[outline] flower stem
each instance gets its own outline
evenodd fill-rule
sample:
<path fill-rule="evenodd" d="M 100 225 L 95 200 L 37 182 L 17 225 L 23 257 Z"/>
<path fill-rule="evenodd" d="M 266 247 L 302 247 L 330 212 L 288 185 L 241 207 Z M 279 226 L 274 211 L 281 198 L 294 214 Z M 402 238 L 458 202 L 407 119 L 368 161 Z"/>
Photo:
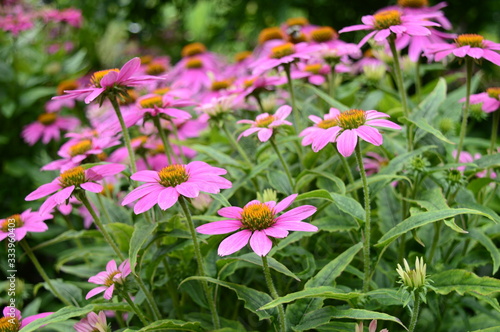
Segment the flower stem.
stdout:
<path fill-rule="evenodd" d="M 71 306 L 72 305 L 67 299 L 63 297 L 53 285 L 50 280 L 40 263 L 32 251 L 29 245 L 25 239 L 24 239 L 20 241 L 20 244 L 23 248 L 27 256 L 30 258 L 38 272 L 52 292 L 57 298 L 67 306 Z"/>
<path fill-rule="evenodd" d="M 179 196 L 179 201 L 188 225 L 193 242 L 194 250 L 198 266 L 199 272 L 201 276 L 206 276 L 201 252 L 197 238 L 195 228 L 188 207 L 184 198 Z M 202 281 L 202 285 L 204 290 L 209 307 L 211 312 L 213 324 L 215 329 L 220 329 L 220 324 L 219 317 L 216 309 L 216 305 L 206 281 Z"/>
<path fill-rule="evenodd" d="M 396 82 L 400 95 L 404 116 L 409 120 L 410 112 L 408 106 L 406 91 L 404 85 L 403 77 L 400 65 L 399 56 L 395 44 L 395 36 L 391 35 L 388 39 L 391 51 L 393 56 L 394 62 L 394 70 L 396 77 Z M 408 152 L 413 150 L 413 127 L 411 123 L 407 125 Z"/>
<path fill-rule="evenodd" d="M 111 98 L 111 96 L 109 99 L 114 109 L 119 121 L 120 125 L 122 129 L 122 132 L 125 144 L 126 147 L 128 152 L 132 173 L 136 173 L 137 171 L 135 156 L 134 150 L 132 149 L 130 136 L 127 128 L 124 121 L 119 105 L 115 97 Z"/>
<path fill-rule="evenodd" d="M 145 315 L 135 304 L 132 300 L 129 295 L 126 291 L 121 292 L 121 294 L 122 296 L 132 309 L 137 315 L 143 324 L 145 326 L 149 325 L 149 323 L 145 316 Z"/>
<path fill-rule="evenodd" d="M 420 102 L 421 100 L 421 96 L 422 84 L 420 76 L 420 58 L 415 64 L 415 89 L 417 97 L 417 101 Z"/>
<path fill-rule="evenodd" d="M 472 75 L 472 67 L 473 63 L 471 58 L 468 56 L 465 57 L 466 67 L 466 97 L 465 106 L 463 112 L 461 128 L 460 132 L 459 141 L 457 148 L 456 160 L 457 164 L 459 162 L 459 158 L 463 148 L 463 144 L 467 129 L 467 124 L 469 112 L 470 104 L 471 85 Z"/>
<path fill-rule="evenodd" d="M 168 161 L 169 165 L 171 165 L 173 160 L 170 151 L 170 145 L 166 136 L 164 130 L 161 126 L 161 124 L 158 116 L 154 116 L 153 119 L 154 124 L 160 136 L 162 142 L 164 146 L 164 151 Z"/>
<path fill-rule="evenodd" d="M 181 156 L 182 163 L 186 163 L 187 161 L 187 159 L 185 155 L 181 144 L 179 143 L 180 141 L 177 127 L 173 120 L 171 120 L 170 123 L 171 123 L 172 131 L 173 134 L 178 143 L 177 145 L 179 150 L 180 158 Z"/>
<path fill-rule="evenodd" d="M 336 85 L 335 79 L 336 81 L 336 72 L 335 70 L 336 66 L 336 62 L 331 64 L 331 71 L 329 75 L 328 74 L 329 82 L 329 94 L 334 100 L 335 98 L 336 92 L 336 88 L 335 83 Z"/>
<path fill-rule="evenodd" d="M 357 143 L 355 152 L 356 154 L 356 158 L 360 172 L 363 185 L 364 198 L 365 218 L 365 227 L 363 248 L 364 264 L 364 269 L 363 292 L 367 293 L 369 290 L 371 276 L 370 269 L 370 248 L 371 226 L 371 219 L 370 203 L 369 190 L 366 173 L 362 159 L 361 153 L 360 142 Z"/>
<path fill-rule="evenodd" d="M 275 138 L 273 137 L 271 137 L 271 138 L 269 141 L 272 147 L 278 156 L 279 159 L 284 169 L 290 184 L 292 191 L 294 190 L 294 182 L 287 164 L 284 159 L 275 142 Z"/>
<path fill-rule="evenodd" d="M 442 222 L 435 222 L 434 225 L 434 235 L 429 256 L 427 260 L 430 263 L 428 264 L 432 264 L 433 258 L 435 254 L 436 249 L 439 242 L 440 233 L 441 233 Z"/>
<path fill-rule="evenodd" d="M 230 143 L 233 147 L 235 149 L 239 152 L 240 156 L 244 159 L 248 166 L 251 167 L 252 163 L 249 158 L 245 151 L 244 151 L 228 130 L 225 124 L 226 123 L 222 123 L 220 127 L 223 130 L 227 137 Z"/>
<path fill-rule="evenodd" d="M 263 268 L 264 273 L 266 282 L 270 292 L 273 299 L 277 299 L 279 296 L 274 286 L 274 285 L 268 264 L 267 258 L 266 256 L 262 256 Z M 279 330 L 283 332 L 286 331 L 286 325 L 284 309 L 282 304 L 281 303 L 278 307 Z"/>
<path fill-rule="evenodd" d="M 416 326 L 420 309 L 421 298 L 420 297 L 418 291 L 416 291 L 414 295 L 415 296 L 414 305 L 413 311 L 409 327 L 409 332 L 413 332 Z"/>
<path fill-rule="evenodd" d="M 338 154 L 338 155 L 342 163 L 348 179 L 351 184 L 354 184 L 354 178 L 350 167 L 348 163 L 346 158 L 339 153 Z M 355 199 L 358 201 L 359 201 L 359 199 L 357 190 L 353 190 L 353 194 Z"/>
<path fill-rule="evenodd" d="M 96 225 L 102 234 L 107 243 L 110 245 L 115 253 L 121 261 L 125 261 L 125 257 L 116 244 L 102 223 L 100 219 L 91 205 L 84 191 L 77 195 L 77 197 L 85 206 L 93 218 Z M 154 319 L 156 320 L 160 319 L 161 315 L 157 306 L 150 293 L 145 286 L 144 282 L 142 280 L 136 273 L 132 273 L 140 288 L 145 295 L 148 303 L 154 314 Z"/>
<path fill-rule="evenodd" d="M 497 140 L 498 130 L 500 119 L 500 110 L 498 110 L 493 113 L 493 117 L 492 130 L 490 144 L 489 153 L 490 155 L 495 154 L 495 149 L 497 146 Z"/>
<path fill-rule="evenodd" d="M 297 135 L 299 132 L 300 114 L 298 108 L 297 110 L 296 104 L 293 86 L 293 81 L 291 77 L 291 65 L 289 64 L 284 64 L 283 66 L 286 74 L 287 79 L 287 83 L 290 94 L 292 106 L 292 111 L 294 119 L 294 127 L 296 131 Z"/>

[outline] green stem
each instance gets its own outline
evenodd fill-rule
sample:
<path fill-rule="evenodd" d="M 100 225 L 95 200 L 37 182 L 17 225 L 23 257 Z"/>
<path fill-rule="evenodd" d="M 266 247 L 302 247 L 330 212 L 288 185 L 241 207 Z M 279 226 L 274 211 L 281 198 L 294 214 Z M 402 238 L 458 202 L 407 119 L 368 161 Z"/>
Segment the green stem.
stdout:
<path fill-rule="evenodd" d="M 466 63 L 466 97 L 465 106 L 463 112 L 461 128 L 460 132 L 459 141 L 457 148 L 456 160 L 457 164 L 459 162 L 459 158 L 463 148 L 463 144 L 467 129 L 467 124 L 469 112 L 470 104 L 471 85 L 472 73 L 472 67 L 473 63 L 471 58 L 467 55 L 465 59 Z"/>
<path fill-rule="evenodd" d="M 421 93 L 422 87 L 421 87 L 420 68 L 420 59 L 416 61 L 415 68 L 415 88 L 417 97 L 417 101 L 420 102 L 421 100 Z"/>
<path fill-rule="evenodd" d="M 442 222 L 435 222 L 434 225 L 434 231 L 435 231 L 431 248 L 427 262 L 430 264 L 432 264 L 433 258 L 439 242 L 440 232 L 441 232 Z"/>
<path fill-rule="evenodd" d="M 47 285 L 55 296 L 62 302 L 67 306 L 72 306 L 72 304 L 58 292 L 58 290 L 54 287 L 45 271 L 36 257 L 33 253 L 29 245 L 25 239 L 24 239 L 20 241 L 20 243 L 24 250 L 27 256 L 30 258 L 38 272 Z"/>
<path fill-rule="evenodd" d="M 294 119 L 294 127 L 298 135 L 299 131 L 300 115 L 299 111 L 296 106 L 295 97 L 293 86 L 293 81 L 291 77 L 291 71 L 290 64 L 284 64 L 283 66 L 286 74 L 287 80 L 287 84 L 289 91 L 291 99 L 292 107 L 292 111 Z"/>
<path fill-rule="evenodd" d="M 154 124 L 159 134 L 164 147 L 164 151 L 168 161 L 169 165 L 171 165 L 173 160 L 170 151 L 170 145 L 166 136 L 164 130 L 161 126 L 161 124 L 158 116 L 154 116 L 153 119 Z"/>
<path fill-rule="evenodd" d="M 271 138 L 269 141 L 272 147 L 278 156 L 279 159 L 284 169 L 290 184 L 292 191 L 294 190 L 294 182 L 287 164 L 284 159 L 281 153 L 276 145 L 274 137 L 271 137 Z"/>
<path fill-rule="evenodd" d="M 260 97 L 260 93 L 259 92 L 255 92 L 251 94 L 256 100 L 259 107 L 261 113 L 265 113 L 264 107 L 263 106 L 262 101 Z"/>
<path fill-rule="evenodd" d="M 274 286 L 274 285 L 268 264 L 267 258 L 266 256 L 262 256 L 263 267 L 266 283 L 273 299 L 277 299 L 279 296 Z M 280 331 L 285 332 L 286 330 L 286 325 L 284 309 L 282 304 L 281 303 L 278 307 L 278 311 L 279 329 Z"/>
<path fill-rule="evenodd" d="M 331 71 L 329 77 L 329 95 L 334 99 L 335 99 L 336 91 L 336 85 L 335 87 L 336 81 L 335 83 L 336 78 L 336 74 L 335 67 L 336 69 L 336 64 L 331 64 Z"/>
<path fill-rule="evenodd" d="M 134 303 L 127 292 L 125 291 L 124 291 L 120 293 L 122 296 L 132 309 L 137 315 L 143 324 L 145 326 L 149 325 L 149 323 L 145 315 L 144 314 Z"/>
<path fill-rule="evenodd" d="M 495 149 L 497 146 L 497 140 L 498 130 L 500 119 L 500 110 L 498 110 L 493 113 L 492 133 L 491 136 L 489 154 L 491 155 L 496 153 Z M 491 171 L 491 170 L 492 169 L 488 170 Z M 488 176 L 489 178 L 489 173 Z"/>
<path fill-rule="evenodd" d="M 345 171 L 347 175 L 348 179 L 351 184 L 354 184 L 355 181 L 350 167 L 345 157 L 339 153 L 338 154 L 338 155 L 343 165 Z M 358 193 L 357 190 L 353 190 L 353 195 L 356 200 L 359 201 Z"/>
<path fill-rule="evenodd" d="M 103 202 L 102 199 L 101 194 L 96 194 L 97 198 L 102 211 L 104 212 L 104 215 L 106 219 L 107 223 L 112 223 L 112 220 L 109 214 L 109 213 L 105 207 Z"/>
<path fill-rule="evenodd" d="M 93 218 L 96 225 L 102 234 L 105 240 L 111 247 L 120 260 L 124 262 L 125 257 L 116 244 L 102 223 L 100 219 L 91 205 L 84 191 L 77 195 L 77 197 L 85 206 Z M 136 273 L 132 273 L 139 287 L 145 295 L 148 303 L 154 314 L 154 319 L 156 320 L 160 319 L 161 315 L 157 306 L 150 292 L 146 288 L 144 283 L 140 277 Z"/>
<path fill-rule="evenodd" d="M 409 120 L 410 112 L 408 106 L 406 91 L 404 85 L 403 77 L 400 65 L 399 56 L 395 44 L 395 37 L 392 33 L 388 39 L 394 61 L 394 70 L 396 77 L 396 82 L 400 95 L 404 116 Z M 408 124 L 407 129 L 408 151 L 413 151 L 413 128 L 412 124 Z"/>
<path fill-rule="evenodd" d="M 185 155 L 181 144 L 180 143 L 179 135 L 178 134 L 178 130 L 176 125 L 171 119 L 170 123 L 172 128 L 172 132 L 174 136 L 178 143 L 177 146 L 179 150 L 179 153 L 181 157 L 182 162 L 185 163 L 187 162 L 187 159 Z"/>
<path fill-rule="evenodd" d="M 417 322 L 420 309 L 421 299 L 417 290 L 414 295 L 415 296 L 414 305 L 413 311 L 409 327 L 409 332 L 413 332 L 415 329 Z"/>
<path fill-rule="evenodd" d="M 184 198 L 179 196 L 179 201 L 188 225 L 193 242 L 194 250 L 198 266 L 199 272 L 201 276 L 206 276 L 201 252 L 197 238 L 195 228 L 188 207 Z M 219 317 L 217 312 L 215 303 L 210 291 L 207 281 L 202 281 L 203 288 L 205 293 L 208 304 L 211 312 L 213 324 L 215 329 L 220 329 L 220 324 Z"/>
<path fill-rule="evenodd" d="M 68 229 L 73 230 L 75 230 L 71 221 L 67 215 L 60 213 L 63 218 L 65 221 L 68 227 Z M 79 250 L 83 250 L 83 245 L 80 238 L 76 238 L 75 241 L 76 244 Z M 87 256 L 83 257 L 83 258 L 86 264 L 86 265 L 90 265 L 90 261 L 89 261 Z"/>
<path fill-rule="evenodd" d="M 240 155 L 245 161 L 250 168 L 252 164 L 252 163 L 249 158 L 245 151 L 244 151 L 228 130 L 225 124 L 226 123 L 222 123 L 221 128 L 224 132 L 230 143 L 233 147 L 236 151 L 237 150 Z"/>
<path fill-rule="evenodd" d="M 361 152 L 360 143 L 359 140 L 355 150 L 356 158 L 360 172 L 363 185 L 364 198 L 365 218 L 365 228 L 363 245 L 364 269 L 363 292 L 368 292 L 370 284 L 371 277 L 370 268 L 370 248 L 371 226 L 371 220 L 370 201 L 369 190 L 366 173 L 362 159 Z"/>
<path fill-rule="evenodd" d="M 110 97 L 109 99 L 114 109 L 117 116 L 122 129 L 123 139 L 129 155 L 129 159 L 131 167 L 132 173 L 136 173 L 137 171 L 135 156 L 134 150 L 133 149 L 131 145 L 131 141 L 129 133 L 124 121 L 119 105 L 116 99 L 116 97 L 112 98 Z"/>
<path fill-rule="evenodd" d="M 179 299 L 179 295 L 175 286 L 172 279 L 173 274 L 171 270 L 167 259 L 164 258 L 162 261 L 169 279 L 166 284 L 167 291 L 171 297 L 174 308 L 175 311 L 179 319 L 183 320 L 183 313 L 181 309 Z"/>

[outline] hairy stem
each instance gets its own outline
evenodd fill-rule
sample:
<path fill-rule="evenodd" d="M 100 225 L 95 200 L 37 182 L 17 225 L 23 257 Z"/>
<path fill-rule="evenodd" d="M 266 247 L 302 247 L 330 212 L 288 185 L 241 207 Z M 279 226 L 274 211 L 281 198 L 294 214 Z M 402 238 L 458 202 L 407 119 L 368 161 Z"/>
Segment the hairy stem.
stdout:
<path fill-rule="evenodd" d="M 472 77 L 472 67 L 473 63 L 471 58 L 467 55 L 465 59 L 466 63 L 466 97 L 465 106 L 463 112 L 461 128 L 459 136 L 459 142 L 457 148 L 456 161 L 458 164 L 460 155 L 463 149 L 463 144 L 467 129 L 467 124 L 470 106 L 471 83 Z"/>
<path fill-rule="evenodd" d="M 128 152 L 130 165 L 131 167 L 132 173 L 136 173 L 137 171 L 135 156 L 134 150 L 132 149 L 130 136 L 127 128 L 124 121 L 119 105 L 116 99 L 116 97 L 112 98 L 109 98 L 109 99 L 118 118 L 122 131 L 124 142 Z"/>
<path fill-rule="evenodd" d="M 266 283 L 273 299 L 277 299 L 279 296 L 275 288 L 270 271 L 268 264 L 267 258 L 266 256 L 262 256 L 263 267 Z M 281 303 L 278 307 L 278 315 L 279 327 L 279 331 L 285 332 L 286 330 L 285 312 L 282 304 Z"/>

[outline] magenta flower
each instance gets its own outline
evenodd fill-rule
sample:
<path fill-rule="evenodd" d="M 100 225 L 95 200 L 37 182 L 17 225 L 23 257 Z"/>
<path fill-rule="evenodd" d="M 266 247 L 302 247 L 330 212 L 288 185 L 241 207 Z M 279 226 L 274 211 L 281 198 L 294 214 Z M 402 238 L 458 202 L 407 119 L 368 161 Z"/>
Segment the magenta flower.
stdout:
<path fill-rule="evenodd" d="M 106 266 L 106 271 L 99 272 L 98 274 L 89 278 L 88 282 L 103 286 L 92 289 L 86 296 L 86 300 L 100 293 L 104 292 L 103 297 L 108 300 L 112 299 L 114 288 L 115 290 L 115 284 L 122 285 L 125 281 L 126 277 L 131 273 L 130 264 L 129 260 L 127 259 L 121 263 L 119 268 L 114 260 L 109 261 Z"/>
<path fill-rule="evenodd" d="M 117 174 L 124 170 L 126 166 L 119 164 L 107 164 L 96 166 L 86 169 L 80 166 L 73 168 L 61 173 L 61 175 L 49 183 L 43 185 L 28 195 L 24 200 L 31 201 L 56 193 L 46 200 L 41 206 L 39 211 L 41 215 L 45 215 L 49 212 L 56 206 L 65 203 L 77 189 L 85 190 L 96 193 L 103 192 L 103 185 L 94 182 L 100 180 L 105 177 Z"/>
<path fill-rule="evenodd" d="M 272 242 L 268 237 L 281 238 L 286 237 L 290 231 L 301 231 L 314 232 L 319 229 L 315 226 L 301 221 L 307 218 L 314 214 L 317 210 L 315 206 L 306 205 L 294 208 L 289 211 L 277 216 L 281 212 L 290 206 L 298 195 L 294 194 L 287 197 L 277 204 L 275 201 L 262 202 L 254 200 L 246 204 L 243 208 L 237 207 L 227 207 L 223 208 L 218 211 L 218 215 L 231 219 L 212 222 L 197 227 L 198 232 L 204 234 L 223 234 L 238 231 L 222 241 L 218 249 L 218 255 L 223 256 L 231 254 L 241 249 L 248 243 L 256 254 L 260 256 L 264 256 L 268 254 L 272 246 Z"/>
<path fill-rule="evenodd" d="M 500 67 L 500 54 L 495 51 L 500 51 L 500 44 L 487 40 L 483 36 L 476 34 L 463 34 L 458 36 L 453 44 L 441 43 L 430 45 L 425 54 L 435 54 L 435 61 L 439 61 L 446 57 L 447 55 L 452 54 L 458 57 L 462 58 L 466 56 L 469 56 L 475 59 L 480 59 L 484 58 Z"/>
<path fill-rule="evenodd" d="M 365 170 L 367 175 L 370 175 L 378 173 L 382 168 L 388 165 L 389 161 L 388 159 L 374 152 L 367 152 L 365 158 L 363 158 L 363 162 Z"/>
<path fill-rule="evenodd" d="M 399 37 L 400 35 L 420 36 L 427 36 L 431 34 L 431 31 L 425 26 L 440 26 L 440 24 L 428 20 L 426 19 L 435 17 L 435 14 L 423 15 L 405 15 L 397 10 L 387 10 L 371 15 L 363 16 L 361 21 L 365 24 L 346 27 L 340 30 L 339 33 L 361 30 L 373 30 L 362 39 L 358 44 L 359 47 L 365 44 L 372 36 L 376 42 L 384 42 L 392 33 Z"/>
<path fill-rule="evenodd" d="M 59 141 L 61 134 L 61 130 L 68 131 L 74 130 L 81 122 L 76 118 L 68 117 L 61 117 L 54 113 L 45 113 L 38 116 L 37 121 L 28 125 L 23 128 L 22 135 L 23 139 L 30 145 L 33 145 L 41 139 L 43 144 L 46 144 L 53 140 Z"/>
<path fill-rule="evenodd" d="M 283 105 L 278 109 L 274 115 L 270 115 L 267 113 L 262 113 L 257 116 L 255 121 L 247 120 L 241 120 L 236 123 L 242 123 L 251 124 L 250 128 L 244 131 L 239 135 L 238 140 L 242 137 L 246 137 L 256 132 L 260 141 L 265 142 L 269 140 L 274 133 L 273 129 L 285 125 L 293 125 L 290 122 L 285 120 L 287 116 L 291 113 L 292 109 L 289 105 Z"/>
<path fill-rule="evenodd" d="M 482 155 L 478 153 L 471 155 L 469 152 L 463 151 L 460 154 L 458 161 L 461 163 L 473 163 L 475 159 L 476 160 L 481 159 Z M 482 171 L 475 174 L 479 178 L 483 178 L 487 176 L 487 171 L 486 169 Z M 464 172 L 466 168 L 465 164 L 464 166 L 458 166 L 457 169 L 462 172 Z M 490 172 L 490 178 L 494 179 L 497 175 L 493 172 Z M 457 149 L 452 152 L 453 158 L 456 158 L 457 153 Z"/>
<path fill-rule="evenodd" d="M 227 173 L 225 169 L 211 166 L 203 161 L 195 161 L 185 165 L 181 164 L 173 164 L 165 167 L 158 172 L 149 170 L 137 172 L 131 176 L 131 180 L 147 182 L 132 191 L 123 200 L 122 205 L 126 205 L 138 199 L 139 200 L 134 207 L 134 211 L 137 215 L 150 209 L 157 203 L 162 210 L 166 210 L 175 204 L 180 196 L 191 198 L 199 197 L 200 191 L 211 193 L 219 193 L 221 189 L 226 189 L 231 187 L 231 182 L 219 176 Z"/>
<path fill-rule="evenodd" d="M 302 131 L 299 136 L 304 136 L 302 145 L 307 145 L 312 144 L 313 151 L 317 152 L 322 149 L 329 143 L 337 142 L 337 149 L 344 157 L 348 157 L 353 153 L 358 141 L 358 137 L 372 144 L 378 146 L 383 143 L 383 138 L 381 134 L 375 127 L 382 127 L 400 130 L 400 126 L 390 121 L 378 118 L 385 117 L 390 117 L 387 114 L 373 110 L 366 111 L 355 109 L 342 112 L 335 108 L 331 108 L 329 113 L 322 119 L 313 115 L 309 116 L 309 119 L 316 123 L 313 127 L 309 127 Z"/>
<path fill-rule="evenodd" d="M 52 214 L 47 214 L 43 216 L 36 212 L 31 212 L 31 209 L 29 209 L 20 214 L 16 214 L 4 219 L 0 219 L 0 241 L 4 240 L 5 238 L 10 237 L 16 241 L 20 241 L 26 236 L 27 232 L 45 232 L 48 228 L 46 224 L 42 221 L 53 218 Z M 8 231 L 12 228 L 12 232 Z"/>
<path fill-rule="evenodd" d="M 487 113 L 491 113 L 500 109 L 500 87 L 491 87 L 486 90 L 486 92 L 470 95 L 470 104 L 478 104 L 482 103 L 482 110 Z M 465 98 L 461 98 L 460 102 L 465 102 Z"/>
<path fill-rule="evenodd" d="M 88 104 L 107 91 L 110 91 L 116 89 L 126 90 L 127 87 L 131 87 L 143 85 L 155 80 L 159 80 L 163 78 L 148 75 L 136 76 L 133 75 L 139 70 L 141 63 L 140 58 L 137 57 L 130 60 L 120 69 L 111 69 L 99 71 L 94 73 L 91 78 L 91 86 L 85 89 L 81 89 L 64 91 L 66 94 L 64 95 L 53 97 L 54 100 L 63 99 L 72 99 L 80 97 L 85 97 L 84 101 Z"/>
<path fill-rule="evenodd" d="M 53 312 L 42 313 L 30 316 L 23 319 L 21 313 L 18 309 L 14 307 L 6 306 L 3 310 L 4 317 L 0 318 L 0 331 L 11 332 L 15 332 L 19 331 L 27 325 L 35 320 L 43 318 L 53 314 Z"/>
<path fill-rule="evenodd" d="M 105 313 L 102 311 L 100 311 L 99 314 L 93 313 L 95 312 L 90 312 L 87 316 L 74 325 L 74 329 L 78 332 L 108 332 L 108 327 Z"/>

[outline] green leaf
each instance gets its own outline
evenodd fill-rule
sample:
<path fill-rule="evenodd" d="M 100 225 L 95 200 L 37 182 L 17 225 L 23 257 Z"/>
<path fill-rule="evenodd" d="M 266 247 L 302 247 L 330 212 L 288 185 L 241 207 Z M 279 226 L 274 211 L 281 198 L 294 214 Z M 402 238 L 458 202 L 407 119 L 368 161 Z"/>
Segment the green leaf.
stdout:
<path fill-rule="evenodd" d="M 51 279 L 51 283 L 54 287 L 59 293 L 62 297 L 70 301 L 70 303 L 77 304 L 82 300 L 82 290 L 78 287 L 68 282 L 64 282 L 63 280 L 59 279 Z M 46 290 L 52 292 L 51 288 L 44 281 L 43 285 Z"/>
<path fill-rule="evenodd" d="M 427 122 L 427 120 L 423 118 L 416 118 L 412 119 L 406 119 L 410 122 L 414 124 L 420 129 L 425 132 L 433 135 L 440 140 L 446 143 L 453 145 L 455 145 L 455 143 L 454 143 L 447 138 L 437 129 Z"/>
<path fill-rule="evenodd" d="M 310 84 L 304 85 L 304 86 L 309 89 L 322 99 L 333 107 L 337 108 L 341 111 L 345 111 L 350 109 L 349 107 L 339 102 L 323 91 Z"/>
<path fill-rule="evenodd" d="M 228 201 L 226 197 L 225 197 L 221 194 L 213 194 L 209 193 L 210 197 L 211 197 L 215 200 L 219 202 L 221 206 L 228 207 L 232 206 L 231 205 L 229 201 Z"/>
<path fill-rule="evenodd" d="M 385 320 L 397 323 L 407 330 L 403 323 L 396 317 L 383 313 L 361 309 L 339 309 L 329 306 L 311 312 L 306 315 L 305 322 L 295 327 L 298 330 L 309 330 L 326 323 L 333 319 L 343 319 L 366 320 Z"/>
<path fill-rule="evenodd" d="M 173 320 L 167 319 L 165 320 L 160 320 L 156 321 L 151 324 L 140 329 L 138 332 L 147 332 L 158 331 L 162 329 L 168 329 L 186 331 L 205 331 L 201 327 L 199 322 L 187 322 L 179 320 Z"/>
<path fill-rule="evenodd" d="M 257 310 L 261 307 L 267 303 L 269 303 L 272 299 L 268 294 L 249 288 L 245 286 L 223 281 L 208 277 L 194 276 L 183 280 L 179 286 L 189 281 L 194 280 L 207 281 L 232 290 L 236 293 L 237 297 L 244 302 L 244 307 L 254 313 L 258 315 L 259 320 L 268 319 L 275 316 L 275 311 L 270 309 L 268 310 Z"/>
<path fill-rule="evenodd" d="M 459 208 L 460 209 L 446 209 L 433 211 L 423 212 L 409 217 L 383 235 L 382 237 L 375 246 L 383 246 L 387 245 L 397 238 L 401 235 L 407 233 L 407 232 L 430 223 L 449 218 L 462 214 L 469 214 L 482 215 L 488 217 L 490 217 L 482 212 L 476 210 Z"/>
<path fill-rule="evenodd" d="M 496 154 L 488 155 L 484 156 L 479 159 L 478 159 L 473 162 L 481 168 L 496 167 L 500 167 L 500 153 L 494 153 Z"/>
<path fill-rule="evenodd" d="M 470 232 L 470 236 L 477 241 L 489 251 L 493 262 L 493 268 L 492 275 L 494 275 L 498 270 L 500 266 L 500 252 L 496 245 L 495 245 L 491 239 L 482 232 L 481 231 L 476 229 L 472 229 Z"/>
<path fill-rule="evenodd" d="M 330 194 L 333 200 L 334 204 L 342 211 L 361 221 L 365 221 L 365 211 L 359 202 L 352 198 L 332 192 Z"/>
<path fill-rule="evenodd" d="M 300 279 L 285 266 L 272 257 L 267 257 L 269 266 L 271 268 L 278 272 L 295 279 L 295 280 L 300 281 Z M 236 257 L 232 257 L 224 259 L 220 259 L 220 261 L 228 261 L 235 260 L 244 261 L 262 267 L 263 265 L 261 257 L 253 253 L 249 253 L 241 256 Z"/>
<path fill-rule="evenodd" d="M 258 310 L 268 309 L 273 308 L 280 304 L 292 302 L 299 299 L 308 298 L 321 298 L 341 300 L 348 300 L 359 297 L 363 294 L 359 293 L 353 292 L 346 293 L 340 289 L 334 287 L 328 286 L 321 286 L 314 288 L 307 288 L 303 290 L 280 297 L 263 306 Z"/>
<path fill-rule="evenodd" d="M 130 240 L 129 249 L 129 257 L 131 272 L 135 275 L 135 267 L 137 260 L 137 255 L 139 251 L 149 238 L 151 238 L 158 224 L 149 222 L 144 219 L 142 219 L 134 225 L 133 233 Z"/>
<path fill-rule="evenodd" d="M 289 195 L 293 193 L 294 192 L 289 180 L 288 179 L 287 175 L 283 172 L 279 170 L 273 170 L 267 173 L 267 175 L 268 181 L 272 188 L 273 188 L 279 192 Z"/>
<path fill-rule="evenodd" d="M 500 280 L 489 277 L 480 277 L 473 273 L 465 270 L 453 269 L 434 274 L 432 276 L 434 290 L 436 293 L 444 295 L 448 294 L 453 291 L 456 291 L 460 295 L 476 293 L 483 295 L 491 295 L 500 292 Z"/>
<path fill-rule="evenodd" d="M 130 225 L 122 223 L 113 223 L 109 224 L 105 224 L 104 226 L 111 236 L 115 241 L 121 251 L 128 252 L 129 250 L 129 244 L 132 237 L 134 231 L 134 227 Z"/>
<path fill-rule="evenodd" d="M 190 148 L 198 152 L 206 155 L 221 165 L 230 165 L 234 166 L 241 167 L 241 164 L 236 160 L 232 158 L 226 154 L 220 151 L 220 149 L 213 148 L 210 146 L 196 144 L 194 145 L 190 145 Z"/>
<path fill-rule="evenodd" d="M 102 234 L 97 230 L 82 230 L 78 231 L 74 230 L 69 230 L 50 240 L 33 247 L 32 250 L 34 251 L 42 248 L 48 246 L 61 242 L 74 239 L 77 239 L 82 237 L 101 238 Z"/>
<path fill-rule="evenodd" d="M 483 213 L 488 216 L 489 219 L 494 221 L 496 224 L 500 223 L 500 216 L 494 211 L 488 207 L 471 201 L 459 201 L 458 196 L 457 198 L 457 202 L 458 202 L 460 207 L 477 210 L 477 211 L 481 211 Z"/>
<path fill-rule="evenodd" d="M 319 199 L 326 200 L 332 202 L 333 202 L 332 195 L 327 191 L 323 189 L 319 189 L 301 194 L 296 197 L 295 202 L 308 199 Z"/>
<path fill-rule="evenodd" d="M 317 171 L 308 171 L 305 173 L 315 175 L 323 177 L 333 182 L 339 190 L 338 194 L 345 194 L 346 190 L 345 184 L 340 178 L 329 173 Z"/>
<path fill-rule="evenodd" d="M 427 95 L 425 99 L 413 110 L 411 114 L 413 119 L 423 118 L 428 121 L 432 121 L 438 114 L 438 110 L 440 106 L 444 101 L 446 97 L 447 84 L 445 78 L 439 78 L 438 82 L 435 87 L 433 91 Z M 416 136 L 416 141 L 420 138 L 418 134 Z"/>

